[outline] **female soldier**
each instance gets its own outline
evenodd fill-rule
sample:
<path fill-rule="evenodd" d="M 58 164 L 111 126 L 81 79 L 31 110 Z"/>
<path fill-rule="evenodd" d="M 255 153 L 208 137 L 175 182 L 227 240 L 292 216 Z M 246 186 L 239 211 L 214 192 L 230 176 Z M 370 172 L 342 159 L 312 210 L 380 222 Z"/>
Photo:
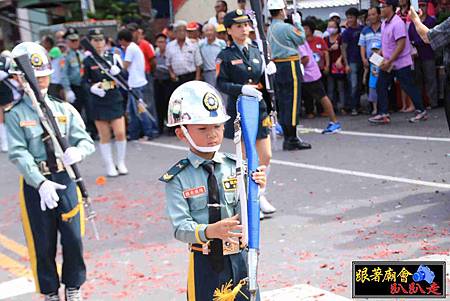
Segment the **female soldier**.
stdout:
<path fill-rule="evenodd" d="M 100 137 L 100 142 L 99 146 L 106 168 L 107 176 L 114 177 L 120 174 L 124 175 L 128 173 L 125 163 L 126 147 L 126 136 L 124 114 L 123 98 L 116 83 L 106 72 L 114 76 L 118 75 L 121 71 L 120 65 L 122 61 L 118 55 L 106 51 L 104 35 L 100 29 L 92 29 L 89 33 L 89 38 L 97 53 L 110 62 L 110 66 L 100 66 L 93 56 L 88 56 L 83 60 L 84 68 L 84 80 L 89 84 L 93 105 L 93 111 L 95 123 L 97 129 Z M 114 133 L 117 156 L 117 170 L 112 156 L 111 139 L 111 127 Z"/>
<path fill-rule="evenodd" d="M 227 112 L 232 118 L 225 124 L 225 137 L 231 139 L 234 137 L 234 121 L 236 117 L 236 100 L 240 94 L 256 97 L 260 99 L 260 121 L 258 131 L 256 146 L 259 158 L 259 164 L 269 166 L 272 155 L 271 148 L 270 135 L 271 120 L 269 115 L 266 101 L 268 97 L 262 97 L 267 95 L 264 85 L 264 71 L 263 60 L 257 47 L 252 44 L 249 38 L 249 33 L 251 28 L 249 16 L 245 14 L 242 10 L 238 9 L 228 13 L 224 19 L 224 24 L 227 29 L 228 35 L 230 39 L 230 46 L 220 52 L 216 62 L 218 71 L 217 86 L 220 91 L 229 95 L 229 100 L 227 103 Z M 264 188 L 261 192 L 260 203 L 262 213 L 272 214 L 277 210 L 264 197 Z M 268 177 L 269 170 L 267 168 L 266 173 Z"/>

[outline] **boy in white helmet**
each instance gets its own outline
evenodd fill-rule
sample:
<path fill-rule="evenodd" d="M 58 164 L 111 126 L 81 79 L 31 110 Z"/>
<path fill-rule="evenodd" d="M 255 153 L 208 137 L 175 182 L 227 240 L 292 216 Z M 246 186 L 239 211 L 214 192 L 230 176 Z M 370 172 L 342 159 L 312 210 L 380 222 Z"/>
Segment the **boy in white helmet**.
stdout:
<path fill-rule="evenodd" d="M 191 81 L 182 85 L 174 91 L 170 99 L 168 113 L 168 127 L 176 127 L 175 132 L 178 138 L 189 146 L 190 150 L 186 158 L 179 161 L 160 178 L 166 184 L 167 211 L 174 229 L 174 238 L 189 244 L 190 254 L 188 284 L 188 300 L 205 301 L 213 301 L 214 291 L 231 282 L 230 291 L 247 277 L 246 258 L 247 253 L 237 240 L 242 236 L 242 227 L 239 221 L 239 201 L 236 197 L 236 162 L 233 156 L 218 152 L 223 139 L 224 124 L 229 118 L 224 109 L 220 93 L 207 83 L 198 81 Z M 253 179 L 262 187 L 266 185 L 265 167 L 261 166 L 253 175 Z M 244 284 L 234 300 L 247 300 L 250 296 Z"/>
<path fill-rule="evenodd" d="M 19 195 L 23 226 L 29 251 L 29 255 L 37 292 L 44 294 L 47 301 L 60 301 L 58 293 L 60 282 L 55 262 L 58 232 L 61 238 L 63 260 L 61 281 L 65 286 L 66 301 L 82 301 L 80 288 L 86 279 L 86 269 L 83 257 L 82 240 L 84 233 L 84 214 L 82 202 L 78 197 L 76 184 L 66 172 L 65 167 L 81 161 L 95 150 L 94 143 L 86 131 L 83 121 L 77 111 L 69 104 L 49 96 L 47 92 L 53 70 L 45 49 L 36 43 L 25 42 L 16 46 L 12 52 L 13 59 L 26 53 L 30 60 L 42 94 L 47 105 L 53 113 L 62 135 L 66 137 L 70 147 L 63 153 L 59 153 L 48 133 L 41 124 L 37 111 L 29 95 L 26 92 L 20 100 L 12 103 L 6 111 L 6 124 L 8 132 L 9 150 L 9 160 L 16 165 L 22 175 L 20 179 L 20 191 Z M 22 83 L 21 72 L 14 67 L 10 72 L 18 75 L 18 79 Z"/>

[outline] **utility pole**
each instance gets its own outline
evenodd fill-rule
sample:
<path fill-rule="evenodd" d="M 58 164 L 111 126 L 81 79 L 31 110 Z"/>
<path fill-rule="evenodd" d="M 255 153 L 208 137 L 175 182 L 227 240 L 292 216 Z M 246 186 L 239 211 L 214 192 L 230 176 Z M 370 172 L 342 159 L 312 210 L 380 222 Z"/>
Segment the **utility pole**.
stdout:
<path fill-rule="evenodd" d="M 92 0 L 80 0 L 83 20 L 84 21 L 88 20 L 88 12 L 92 14 L 95 14 L 95 8 L 94 1 Z"/>

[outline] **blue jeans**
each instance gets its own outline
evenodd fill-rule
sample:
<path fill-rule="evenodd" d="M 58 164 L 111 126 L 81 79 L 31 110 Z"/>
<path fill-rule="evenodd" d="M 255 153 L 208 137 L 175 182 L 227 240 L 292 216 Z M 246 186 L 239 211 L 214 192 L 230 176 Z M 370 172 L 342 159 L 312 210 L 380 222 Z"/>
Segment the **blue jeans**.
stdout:
<path fill-rule="evenodd" d="M 410 66 L 408 66 L 397 70 L 393 70 L 389 73 L 384 71 L 380 71 L 380 72 L 377 84 L 377 92 L 378 96 L 377 109 L 379 114 L 388 114 L 388 88 L 392 83 L 394 76 L 399 81 L 401 87 L 411 98 L 416 110 L 423 111 L 424 109 L 421 96 L 419 91 L 414 82 L 414 77 Z"/>
<path fill-rule="evenodd" d="M 360 63 L 349 63 L 350 69 L 351 67 L 351 71 L 347 76 L 347 78 L 349 86 L 350 94 L 346 101 L 346 108 L 353 110 L 353 109 L 357 109 L 360 103 L 360 93 L 362 81 L 362 64 Z"/>
<path fill-rule="evenodd" d="M 128 98 L 127 111 L 129 119 L 128 132 L 130 140 L 134 140 L 139 139 L 141 135 L 141 131 L 148 137 L 153 137 L 159 133 L 157 122 L 149 117 L 147 113 L 139 113 L 137 106 L 137 100 L 135 100 L 132 94 L 128 92 Z M 145 86 L 137 88 L 131 88 L 142 100 L 144 94 Z"/>
<path fill-rule="evenodd" d="M 155 100 L 154 83 L 153 75 L 150 73 L 146 73 L 146 78 L 148 82 L 146 86 L 145 87 L 144 97 L 144 101 L 147 105 L 147 108 L 150 113 L 156 120 L 156 124 L 159 124 L 158 120 L 158 116 L 156 108 Z M 153 128 L 153 122 L 152 124 L 152 131 L 154 132 L 158 132 L 159 134 L 159 127 Z"/>

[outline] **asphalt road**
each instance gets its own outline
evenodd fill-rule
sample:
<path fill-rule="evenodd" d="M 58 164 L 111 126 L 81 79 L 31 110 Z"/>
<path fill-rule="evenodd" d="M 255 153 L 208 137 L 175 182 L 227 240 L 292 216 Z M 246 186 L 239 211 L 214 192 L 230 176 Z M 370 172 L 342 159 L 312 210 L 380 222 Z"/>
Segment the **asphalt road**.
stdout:
<path fill-rule="evenodd" d="M 373 126 L 367 123 L 367 116 L 341 117 L 344 131 L 382 134 L 375 137 L 363 134 L 320 135 L 309 129 L 325 127 L 327 120 L 323 118 L 302 121 L 301 136 L 313 145 L 313 150 L 294 152 L 274 151 L 267 196 L 277 208 L 277 213 L 262 222 L 259 280 L 263 292 L 303 284 L 351 299 L 351 260 L 399 260 L 420 258 L 424 256 L 450 257 L 450 156 L 450 138 L 443 111 L 439 109 L 431 112 L 430 121 L 414 124 L 406 123 L 406 114 L 394 114 L 391 125 Z M 164 185 L 156 179 L 186 154 L 183 145 L 173 137 L 163 137 L 148 143 L 129 142 L 128 155 L 129 175 L 107 180 L 105 185 L 96 185 L 96 179 L 103 174 L 102 162 L 98 151 L 82 163 L 82 171 L 94 201 L 101 240 L 96 242 L 88 225 L 85 245 L 88 279 L 83 289 L 88 300 L 171 300 L 185 300 L 188 250 L 187 246 L 175 240 L 164 209 Z M 4 284 L 27 276 L 28 262 L 23 248 L 24 242 L 18 204 L 18 171 L 8 162 L 6 154 L 0 154 L 0 235 L 0 288 L 5 288 Z M 11 300 L 40 300 L 29 291 L 29 286 L 24 285 Z M 232 141 L 224 141 L 223 150 L 233 152 Z M 310 300 L 338 300 L 325 294 Z M 281 140 L 277 140 L 275 149 L 281 148 Z M 422 137 L 446 138 L 439 141 Z M 385 137 L 386 133 L 399 136 Z"/>

